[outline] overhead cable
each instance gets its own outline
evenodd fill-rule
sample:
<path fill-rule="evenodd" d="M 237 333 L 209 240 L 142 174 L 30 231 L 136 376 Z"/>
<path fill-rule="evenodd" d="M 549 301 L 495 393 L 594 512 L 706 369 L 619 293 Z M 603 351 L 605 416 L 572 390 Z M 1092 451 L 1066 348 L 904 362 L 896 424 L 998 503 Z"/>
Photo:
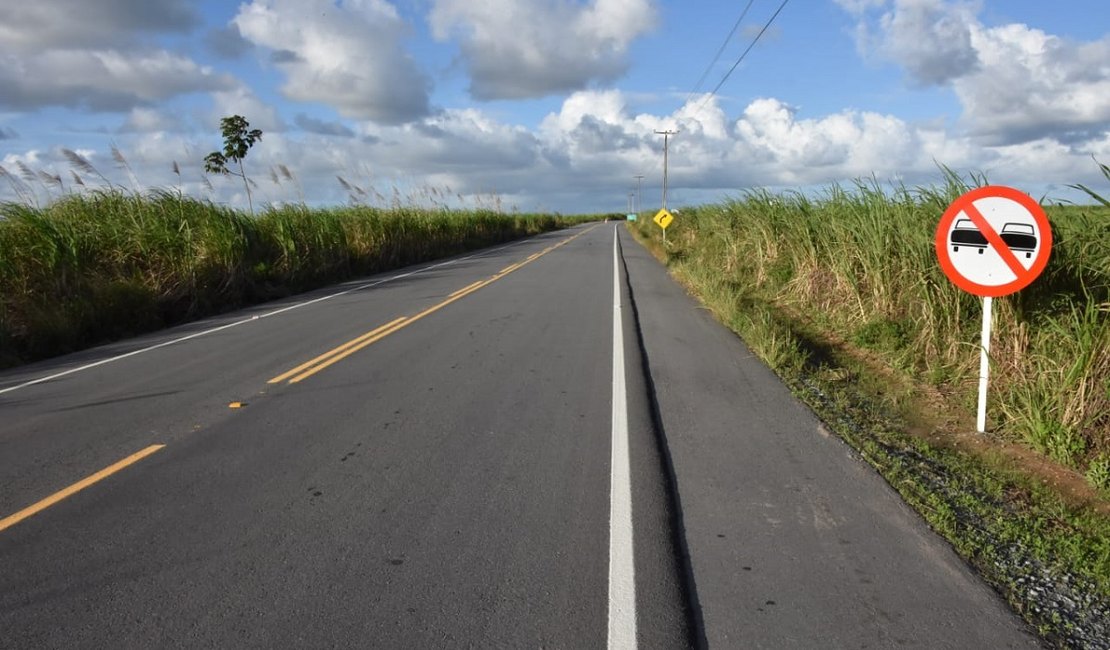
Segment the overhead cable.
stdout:
<path fill-rule="evenodd" d="M 760 39 L 778 16 L 784 7 L 788 4 L 789 0 L 783 0 L 779 7 L 765 24 L 753 40 L 723 77 L 717 85 L 703 100 L 699 105 L 695 115 L 702 109 L 709 100 L 715 96 L 717 92 L 723 85 Z"/>
<path fill-rule="evenodd" d="M 693 88 L 688 94 L 684 103 L 688 102 L 698 91 L 716 63 L 720 58 L 729 43 L 732 39 L 755 0 L 750 0 L 747 4 L 727 36 L 722 43 L 712 60 L 707 66 Z"/>

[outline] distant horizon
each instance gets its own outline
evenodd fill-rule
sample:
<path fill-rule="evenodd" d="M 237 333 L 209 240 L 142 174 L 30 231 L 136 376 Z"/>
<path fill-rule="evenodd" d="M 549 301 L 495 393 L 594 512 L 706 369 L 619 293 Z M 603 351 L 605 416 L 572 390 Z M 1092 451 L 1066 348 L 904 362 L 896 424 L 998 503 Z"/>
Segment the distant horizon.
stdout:
<path fill-rule="evenodd" d="M 255 200 L 255 212 L 262 212 L 267 208 L 303 205 L 312 209 L 330 209 L 363 206 L 379 209 L 408 208 L 471 211 L 488 210 L 505 213 L 536 214 L 556 214 L 571 216 L 657 213 L 661 208 L 661 197 L 654 191 L 650 200 L 646 196 L 639 211 L 628 212 L 627 195 L 624 208 L 616 207 L 573 211 L 551 210 L 529 210 L 512 203 L 497 193 L 478 194 L 450 200 L 430 199 L 434 195 L 444 196 L 444 190 L 423 187 L 403 195 L 397 204 L 368 198 L 357 201 L 336 202 L 318 198 L 301 200 L 292 197 L 278 200 Z M 869 189 L 875 189 L 871 177 L 830 181 L 824 184 L 805 187 L 772 187 L 768 186 L 713 190 L 686 190 L 683 194 L 704 193 L 705 200 L 676 200 L 673 192 L 668 198 L 668 210 L 675 212 L 686 209 L 720 204 L 732 200 L 741 200 L 749 193 L 767 192 L 773 196 L 798 193 L 818 201 L 835 186 L 851 194 L 857 190 L 857 183 L 866 182 Z M 180 187 L 173 185 L 134 188 L 120 182 L 110 186 L 87 182 L 83 188 L 67 181 L 63 190 L 50 190 L 41 178 L 36 178 L 37 190 L 27 187 L 35 194 L 29 202 L 18 195 L 0 197 L 0 203 L 12 203 L 43 207 L 74 194 L 87 195 L 102 191 L 147 196 L 162 192 L 177 193 Z M 1069 199 L 1049 194 L 1037 194 L 1022 187 L 1016 187 L 1047 206 L 1103 207 L 1101 203 L 1080 189 L 1068 187 Z M 182 192 L 183 197 L 247 212 L 247 203 L 223 200 L 214 193 L 200 196 Z M 905 184 L 904 188 L 911 192 L 943 187 L 943 179 L 940 173 L 932 183 Z M 895 181 L 880 182 L 877 187 L 889 196 L 899 189 Z M 1105 193 L 1097 186 L 1088 188 L 1110 201 L 1110 181 L 1106 181 L 1107 187 Z M 233 177 L 219 182 L 237 183 L 241 187 L 242 180 Z M 7 182 L 3 174 L 13 171 L 0 169 L 0 183 Z M 978 172 L 960 176 L 964 181 L 971 181 L 970 175 Z M 30 181 L 20 179 L 26 187 Z M 987 178 L 989 185 L 998 184 Z M 393 185 L 386 190 L 392 195 Z M 389 198 L 383 193 L 381 199 Z"/>

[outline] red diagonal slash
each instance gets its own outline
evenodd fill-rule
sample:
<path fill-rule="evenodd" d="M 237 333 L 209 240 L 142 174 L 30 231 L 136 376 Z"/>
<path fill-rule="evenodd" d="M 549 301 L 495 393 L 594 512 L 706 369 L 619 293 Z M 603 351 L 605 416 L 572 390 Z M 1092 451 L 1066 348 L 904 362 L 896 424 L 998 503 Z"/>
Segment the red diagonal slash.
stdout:
<path fill-rule="evenodd" d="M 1000 236 L 977 208 L 972 201 L 968 201 L 963 210 L 998 253 L 1014 274 L 1017 279 L 1021 279 L 1031 273 L 1020 262 Z"/>

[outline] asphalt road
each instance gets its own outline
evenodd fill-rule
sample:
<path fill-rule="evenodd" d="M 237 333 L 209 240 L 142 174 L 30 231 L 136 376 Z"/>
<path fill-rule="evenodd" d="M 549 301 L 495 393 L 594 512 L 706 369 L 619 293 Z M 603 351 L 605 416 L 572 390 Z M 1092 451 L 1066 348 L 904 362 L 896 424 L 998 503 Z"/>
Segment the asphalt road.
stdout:
<path fill-rule="evenodd" d="M 642 647 L 1037 647 L 1022 623 L 840 442 L 821 434 L 819 425 L 739 343 L 693 304 L 617 223 L 589 225 L 329 289 L 0 374 L 0 647 L 384 647 L 621 647 L 632 638 Z"/>

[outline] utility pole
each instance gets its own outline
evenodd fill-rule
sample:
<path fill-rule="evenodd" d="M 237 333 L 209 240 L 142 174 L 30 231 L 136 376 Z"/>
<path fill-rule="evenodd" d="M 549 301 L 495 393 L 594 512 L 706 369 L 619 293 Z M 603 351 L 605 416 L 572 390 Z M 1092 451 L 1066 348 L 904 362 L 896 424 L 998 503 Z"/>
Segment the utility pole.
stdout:
<path fill-rule="evenodd" d="M 633 202 L 634 194 L 631 192 L 629 192 L 628 197 L 628 207 L 629 213 L 633 213 Z"/>
<path fill-rule="evenodd" d="M 642 209 L 641 182 L 644 177 L 643 175 L 636 175 L 635 177 L 637 181 L 637 189 L 636 193 L 637 197 L 636 202 L 636 209 L 633 211 L 638 214 Z"/>
<path fill-rule="evenodd" d="M 665 136 L 664 157 L 663 190 L 662 191 L 662 208 L 666 210 L 667 204 L 668 172 L 668 158 L 669 136 L 677 134 L 679 131 L 666 130 L 660 131 L 655 129 L 654 134 L 661 134 Z"/>

